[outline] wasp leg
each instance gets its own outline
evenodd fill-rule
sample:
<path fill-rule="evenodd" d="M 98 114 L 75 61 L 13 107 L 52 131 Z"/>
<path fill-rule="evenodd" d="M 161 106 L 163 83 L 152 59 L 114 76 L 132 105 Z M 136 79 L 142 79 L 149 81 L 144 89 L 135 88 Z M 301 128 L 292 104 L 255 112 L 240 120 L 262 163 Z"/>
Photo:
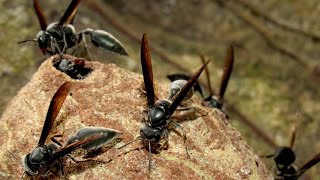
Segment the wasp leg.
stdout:
<path fill-rule="evenodd" d="M 186 111 L 190 110 L 191 111 L 195 111 L 201 115 L 197 117 L 200 117 L 207 116 L 208 114 L 208 113 L 206 110 L 205 113 L 201 112 L 201 109 L 194 107 L 183 107 L 181 106 L 177 108 L 176 111 Z"/>
<path fill-rule="evenodd" d="M 147 93 L 145 90 L 146 89 L 140 88 L 139 89 L 143 95 L 144 94 L 146 97 Z M 155 99 L 156 101 L 160 99 L 155 95 Z"/>
<path fill-rule="evenodd" d="M 63 146 L 62 145 L 56 138 L 61 138 L 63 136 L 63 132 L 62 134 L 56 134 L 50 137 L 50 140 L 59 146 Z"/>
<path fill-rule="evenodd" d="M 23 180 L 23 178 L 26 173 L 25 171 L 24 171 L 21 176 L 20 179 L 21 180 Z"/>
<path fill-rule="evenodd" d="M 184 111 L 191 110 L 195 110 L 195 108 L 193 107 L 179 107 L 175 110 L 178 111 Z"/>
<path fill-rule="evenodd" d="M 191 159 L 190 158 L 189 151 L 186 143 L 187 137 L 185 132 L 182 126 L 176 122 L 171 119 L 170 122 L 172 122 L 172 124 L 173 124 L 175 128 L 179 128 L 181 130 L 184 144 L 186 152 L 187 158 Z M 174 131 L 174 132 L 178 133 L 175 131 Z"/>
<path fill-rule="evenodd" d="M 63 37 L 64 45 L 62 51 L 62 53 L 66 52 L 67 44 L 65 33 L 64 31 L 63 33 Z"/>
<path fill-rule="evenodd" d="M 57 162 L 56 162 L 51 166 L 50 167 L 48 172 L 46 172 L 44 176 L 49 176 L 50 172 L 51 173 L 57 176 L 64 176 L 64 169 L 63 164 L 61 159 L 58 159 Z"/>
<path fill-rule="evenodd" d="M 159 150 L 166 149 L 168 148 L 169 134 L 168 130 L 165 130 L 163 134 L 163 137 L 165 141 L 162 145 L 161 143 Z"/>
<path fill-rule="evenodd" d="M 140 146 L 142 147 L 136 147 L 138 148 L 131 149 L 125 152 L 119 154 L 115 157 L 121 157 L 119 156 L 124 155 L 136 150 L 140 150 L 144 148 L 144 146 Z"/>
<path fill-rule="evenodd" d="M 151 155 L 152 155 L 151 152 L 151 143 L 152 142 L 148 141 L 148 169 L 150 173 L 151 171 L 151 160 L 152 162 Z"/>
<path fill-rule="evenodd" d="M 91 56 L 92 57 L 88 49 L 86 38 L 85 39 L 84 33 L 78 33 L 78 44 L 82 43 L 84 45 L 79 47 L 81 47 L 81 50 L 80 51 L 84 51 L 84 54 L 83 52 L 79 52 L 79 49 L 80 48 L 75 49 L 75 50 L 74 54 L 80 57 L 84 57 L 82 56 L 86 57 L 86 59 L 90 61 L 92 60 Z M 77 55 L 77 54 L 81 54 L 82 55 Z"/>
<path fill-rule="evenodd" d="M 78 163 L 91 162 L 104 163 L 108 163 L 112 161 L 114 159 L 110 159 L 106 161 L 92 159 L 88 159 L 82 160 L 77 159 L 70 155 L 67 155 L 67 157 L 71 159 L 73 162 Z"/>
<path fill-rule="evenodd" d="M 142 140 L 141 136 L 138 136 L 138 137 L 132 140 L 117 148 L 118 149 L 124 148 L 126 146 L 136 141 L 141 140 Z"/>
<path fill-rule="evenodd" d="M 61 159 L 59 159 L 59 166 L 61 175 L 64 176 L 64 169 Z"/>
<path fill-rule="evenodd" d="M 9 149 L 7 149 L 7 153 L 8 151 L 9 153 L 15 160 L 19 161 L 19 158 Z"/>
<path fill-rule="evenodd" d="M 54 55 L 55 53 L 55 52 L 56 49 L 61 56 L 63 55 L 63 52 L 61 51 L 57 42 L 56 39 L 52 38 L 54 39 L 51 39 L 52 43 L 51 41 L 51 49 L 54 50 L 54 52 L 51 53 L 54 53 L 49 55 Z"/>

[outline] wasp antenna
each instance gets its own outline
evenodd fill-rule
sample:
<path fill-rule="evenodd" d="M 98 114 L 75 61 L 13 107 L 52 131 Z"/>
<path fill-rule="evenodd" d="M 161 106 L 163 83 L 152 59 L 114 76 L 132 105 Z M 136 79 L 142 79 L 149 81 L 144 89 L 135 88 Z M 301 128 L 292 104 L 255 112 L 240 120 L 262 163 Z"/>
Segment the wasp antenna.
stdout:
<path fill-rule="evenodd" d="M 26 40 L 20 41 L 16 44 L 20 44 L 30 42 L 30 41 L 37 42 L 37 40 L 35 39 L 29 39 L 31 40 Z"/>
<path fill-rule="evenodd" d="M 274 157 L 274 154 L 269 154 L 271 155 L 259 156 L 261 158 L 269 158 Z"/>

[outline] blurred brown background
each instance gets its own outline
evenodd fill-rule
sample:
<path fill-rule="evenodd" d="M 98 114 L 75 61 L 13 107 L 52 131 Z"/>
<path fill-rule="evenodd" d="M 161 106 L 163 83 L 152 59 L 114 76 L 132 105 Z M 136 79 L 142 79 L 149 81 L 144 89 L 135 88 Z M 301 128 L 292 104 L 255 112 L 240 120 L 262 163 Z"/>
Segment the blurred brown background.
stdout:
<path fill-rule="evenodd" d="M 296 122 L 298 125 L 296 141 L 294 148 L 297 157 L 296 164 L 300 166 L 320 151 L 319 133 L 320 93 L 319 87 L 320 77 L 320 25 L 318 20 L 320 15 L 320 4 L 315 0 L 300 1 L 296 0 L 267 0 L 262 3 L 258 0 L 201 0 L 151 0 L 147 1 L 137 0 L 84 0 L 80 6 L 74 23 L 76 30 L 81 30 L 86 28 L 101 29 L 108 31 L 120 40 L 128 49 L 130 58 L 121 57 L 102 51 L 91 46 L 89 50 L 95 60 L 105 63 L 114 63 L 124 68 L 141 73 L 139 40 L 144 32 L 148 33 L 149 43 L 152 47 L 153 68 L 155 77 L 158 81 L 167 81 L 165 75 L 172 73 L 190 73 L 201 65 L 199 53 L 214 60 L 209 66 L 213 88 L 217 89 L 221 77 L 225 50 L 232 42 L 235 47 L 235 67 L 225 97 L 227 102 L 226 111 L 230 118 L 231 124 L 239 130 L 255 152 L 260 155 L 265 155 L 273 152 L 273 143 L 280 145 L 288 145 L 291 126 Z M 3 111 L 7 103 L 32 76 L 44 58 L 36 44 L 32 43 L 20 45 L 16 43 L 26 39 L 33 39 L 40 30 L 36 16 L 33 10 L 32 1 L 14 0 L 0 0 L 0 64 L 0 115 Z M 48 22 L 59 21 L 70 1 L 49 0 L 40 2 Z M 307 172 L 303 178 L 309 179 L 320 179 L 320 164 Z M 250 128 L 245 120 L 249 120 L 253 124 L 255 129 Z M 272 160 L 265 159 L 268 166 L 272 167 Z M 256 134 L 257 128 L 261 130 L 263 134 Z M 204 76 L 200 80 L 206 82 Z"/>

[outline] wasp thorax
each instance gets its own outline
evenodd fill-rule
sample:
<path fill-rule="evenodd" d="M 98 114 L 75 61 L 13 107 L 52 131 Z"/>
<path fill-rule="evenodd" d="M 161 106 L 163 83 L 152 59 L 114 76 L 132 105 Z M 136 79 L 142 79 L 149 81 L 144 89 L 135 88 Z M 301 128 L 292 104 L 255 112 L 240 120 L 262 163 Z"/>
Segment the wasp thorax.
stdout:
<path fill-rule="evenodd" d="M 166 125 L 167 121 L 168 120 L 170 115 L 168 114 L 168 110 L 171 103 L 169 101 L 161 100 L 155 103 L 155 104 L 150 110 L 148 114 L 148 118 L 150 123 L 152 127 L 158 127 Z"/>
<path fill-rule="evenodd" d="M 187 82 L 188 81 L 184 80 L 180 79 L 181 80 L 176 80 L 172 82 L 169 86 L 169 99 L 171 99 L 179 93 L 183 87 Z M 194 90 L 192 87 L 186 96 L 185 96 L 184 100 L 186 100 L 192 97 Z"/>
<path fill-rule="evenodd" d="M 54 22 L 56 23 L 51 23 L 46 29 L 46 33 L 50 35 L 50 42 L 51 44 L 46 48 L 51 49 L 52 53 L 59 53 L 59 51 L 61 51 L 67 48 L 73 47 L 77 42 L 78 41 L 77 38 L 74 27 L 71 25 L 70 24 L 66 25 L 59 25 L 58 22 Z M 50 48 L 54 48 L 55 49 L 52 49 Z M 59 48 L 59 50 L 57 49 L 56 48 Z M 58 47 L 55 46 L 57 45 Z"/>
<path fill-rule="evenodd" d="M 140 134 L 142 138 L 152 142 L 156 142 L 160 141 L 162 134 L 163 130 L 160 128 L 154 128 L 147 124 L 143 124 L 143 125 L 140 130 Z"/>

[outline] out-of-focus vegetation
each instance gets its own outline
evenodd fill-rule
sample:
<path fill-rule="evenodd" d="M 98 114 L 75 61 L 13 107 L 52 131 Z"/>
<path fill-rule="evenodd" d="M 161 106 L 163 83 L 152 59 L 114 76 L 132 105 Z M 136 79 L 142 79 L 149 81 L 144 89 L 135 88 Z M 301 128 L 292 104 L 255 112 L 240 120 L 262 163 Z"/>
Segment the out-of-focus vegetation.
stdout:
<path fill-rule="evenodd" d="M 160 54 L 163 53 L 176 63 L 192 72 L 200 65 L 200 53 L 215 60 L 209 65 L 213 87 L 217 88 L 221 76 L 225 50 L 230 43 L 235 44 L 235 55 L 236 59 L 233 73 L 225 96 L 229 104 L 232 104 L 279 145 L 288 145 L 291 125 L 298 122 L 298 128 L 296 142 L 294 147 L 297 157 L 296 164 L 300 165 L 308 160 L 320 150 L 319 134 L 320 94 L 319 86 L 320 78 L 320 41 L 287 30 L 257 15 L 243 6 L 243 2 L 249 2 L 257 7 L 260 11 L 281 22 L 320 36 L 318 17 L 320 16 L 320 6 L 317 0 L 299 1 L 285 0 L 281 1 L 273 0 L 262 1 L 254 0 L 230 0 L 221 5 L 218 0 L 190 0 L 186 1 L 168 0 L 158 1 L 154 0 L 144 1 L 132 0 L 128 1 L 120 0 L 95 0 L 91 1 L 83 1 L 79 8 L 74 24 L 78 31 L 85 28 L 102 29 L 108 31 L 124 43 L 130 54 L 129 58 L 121 57 L 100 51 L 91 46 L 89 50 L 94 55 L 93 59 L 106 63 L 115 63 L 122 67 L 133 71 L 140 72 L 140 45 L 134 38 L 140 39 L 144 32 L 148 32 L 149 44 L 161 52 L 152 51 L 154 75 L 158 81 L 166 81 L 165 76 L 170 73 L 181 72 L 178 68 L 166 62 Z M 32 6 L 32 1 L 13 0 L 0 0 L 0 64 L 0 95 L 0 113 L 4 110 L 5 106 L 17 92 L 32 76 L 37 69 L 42 60 L 43 56 L 37 48 L 36 44 L 30 43 L 21 45 L 16 42 L 28 39 L 34 39 L 40 28 Z M 269 154 L 274 150 L 241 121 L 237 115 L 226 109 L 232 124 L 241 132 L 248 143 L 257 154 L 264 155 Z M 40 2 L 49 23 L 59 20 L 70 1 L 49 0 Z M 320 179 L 320 163 L 305 174 L 314 179 Z M 97 4 L 107 14 L 108 18 L 102 16 L 92 7 Z M 271 168 L 271 159 L 266 161 Z M 131 32 L 130 36 L 123 32 Z"/>

